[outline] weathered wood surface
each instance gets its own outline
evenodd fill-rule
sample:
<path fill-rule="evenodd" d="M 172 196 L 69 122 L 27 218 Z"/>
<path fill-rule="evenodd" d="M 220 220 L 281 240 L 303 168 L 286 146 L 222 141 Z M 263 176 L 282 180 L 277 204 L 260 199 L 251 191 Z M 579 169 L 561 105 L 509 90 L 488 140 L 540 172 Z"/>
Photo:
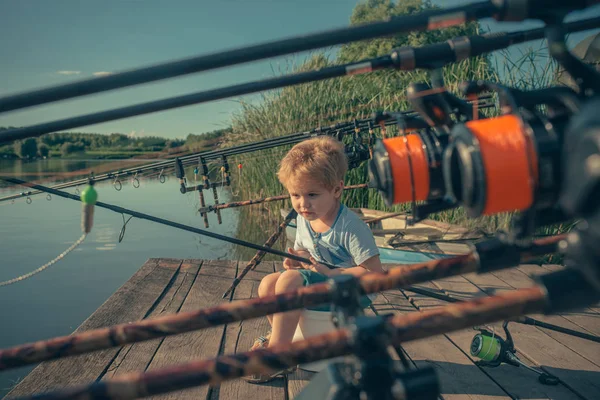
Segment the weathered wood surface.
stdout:
<path fill-rule="evenodd" d="M 265 384 L 251 384 L 241 379 L 225 382 L 213 390 L 211 400 L 224 399 L 285 399 L 285 377 Z M 227 327 L 222 347 L 224 354 L 229 354 L 248 351 L 257 337 L 268 334 L 270 326 L 266 316 L 230 324 Z M 275 271 L 274 262 L 263 262 L 247 274 L 236 288 L 233 297 L 234 301 L 258 297 L 258 287 L 263 277 Z M 240 272 L 246 264 L 240 261 L 239 266 Z"/>
<path fill-rule="evenodd" d="M 182 363 L 215 357 L 219 354 L 226 326 L 218 326 L 210 328 L 166 337 L 148 366 L 147 370 L 154 370 Z M 195 281 L 181 308 L 182 312 L 200 309 L 217 305 L 229 299 L 222 299 L 222 295 L 229 286 L 237 273 L 237 261 L 204 261 Z M 209 386 L 202 386 L 171 392 L 152 398 L 171 399 L 191 399 L 208 398 L 210 390 Z"/>
<path fill-rule="evenodd" d="M 395 348 L 406 356 L 411 368 L 432 365 L 438 373 L 444 399 L 600 399 L 600 344 L 537 327 L 511 323 L 510 328 L 515 340 L 519 358 L 529 366 L 540 367 L 561 378 L 559 386 L 545 386 L 538 382 L 536 374 L 523 368 L 504 365 L 496 368 L 478 367 L 469 352 L 469 345 L 476 331 L 469 329 L 403 344 Z M 150 259 L 75 332 L 174 313 L 213 306 L 222 302 L 255 298 L 260 281 L 265 275 L 281 268 L 281 262 L 264 262 L 246 276 L 227 300 L 220 297 L 248 262 L 195 260 Z M 256 337 L 268 333 L 269 325 L 266 316 L 204 330 L 187 333 L 40 364 L 6 397 L 10 398 L 105 379 L 135 371 L 152 370 L 189 361 L 249 350 Z M 229 381 L 214 387 L 198 387 L 152 397 L 173 399 L 190 398 L 210 400 L 257 399 L 293 400 L 306 386 L 315 374 L 301 370 L 268 384 L 254 385 L 241 380 Z M 471 274 L 423 284 L 419 286 L 444 292 L 454 297 L 464 299 L 530 286 L 532 276 L 561 268 L 557 266 L 522 265 L 518 268 L 484 275 Z M 404 314 L 444 306 L 445 302 L 400 290 L 390 290 L 379 295 L 368 314 Z M 598 306 L 553 316 L 531 315 L 535 319 L 592 334 L 600 334 L 600 315 Z M 493 324 L 495 331 L 504 336 L 500 324 Z"/>

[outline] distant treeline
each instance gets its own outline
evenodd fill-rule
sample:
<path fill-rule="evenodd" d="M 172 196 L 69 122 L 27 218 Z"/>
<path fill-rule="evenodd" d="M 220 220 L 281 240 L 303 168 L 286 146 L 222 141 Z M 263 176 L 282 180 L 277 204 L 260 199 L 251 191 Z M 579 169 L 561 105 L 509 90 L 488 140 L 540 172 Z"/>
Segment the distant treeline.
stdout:
<path fill-rule="evenodd" d="M 0 147 L 0 157 L 7 158 L 21 158 L 26 159 L 50 157 L 66 157 L 83 153 L 89 156 L 97 157 L 124 156 L 131 156 L 141 153 L 166 151 L 184 146 L 191 151 L 197 148 L 204 148 L 211 144 L 216 144 L 221 136 L 231 129 L 227 128 L 200 134 L 189 133 L 185 140 L 153 136 L 135 137 L 119 133 L 103 134 L 73 132 L 48 134 L 37 138 L 30 138 Z M 0 131 L 8 129 L 13 127 L 0 127 Z"/>

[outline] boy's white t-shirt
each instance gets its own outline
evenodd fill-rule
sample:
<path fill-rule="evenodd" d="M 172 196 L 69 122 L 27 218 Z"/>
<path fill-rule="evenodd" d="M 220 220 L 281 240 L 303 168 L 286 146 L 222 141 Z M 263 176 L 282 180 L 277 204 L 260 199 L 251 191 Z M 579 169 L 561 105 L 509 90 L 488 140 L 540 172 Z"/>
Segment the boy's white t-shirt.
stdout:
<path fill-rule="evenodd" d="M 294 250 L 305 249 L 318 261 L 325 262 L 345 268 L 359 265 L 368 259 L 380 253 L 378 249 L 372 232 L 366 223 L 362 221 L 358 215 L 342 204 L 334 224 L 326 233 L 315 233 L 307 220 L 300 215 L 296 217 L 297 225 L 296 237 L 294 245 Z"/>

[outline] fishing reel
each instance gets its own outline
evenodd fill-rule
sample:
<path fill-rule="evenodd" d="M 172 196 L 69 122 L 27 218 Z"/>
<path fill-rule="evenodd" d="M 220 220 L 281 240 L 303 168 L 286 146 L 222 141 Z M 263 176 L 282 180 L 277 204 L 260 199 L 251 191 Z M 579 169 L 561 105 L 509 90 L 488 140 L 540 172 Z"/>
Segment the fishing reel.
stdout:
<path fill-rule="evenodd" d="M 369 175 L 370 187 L 378 189 L 388 207 L 394 204 L 413 202 L 413 216 L 411 222 L 417 222 L 432 213 L 438 212 L 457 206 L 446 195 L 446 190 L 442 168 L 443 155 L 449 140 L 449 132 L 457 114 L 464 118 L 469 118 L 450 104 L 447 99 L 451 95 L 440 90 L 431 89 L 428 85 L 412 83 L 408 89 L 408 97 L 418 115 L 409 115 L 402 113 L 380 113 L 375 115 L 375 122 L 395 118 L 400 134 L 396 137 L 384 139 L 374 145 L 372 158 L 369 164 Z M 416 202 L 426 202 L 417 207 Z"/>
<path fill-rule="evenodd" d="M 450 133 L 450 140 L 443 156 L 443 172 L 447 195 L 457 204 L 464 208 L 468 216 L 472 218 L 516 211 L 521 213 L 513 222 L 511 233 L 515 239 L 531 236 L 537 227 L 562 222 L 569 219 L 556 204 L 562 187 L 562 151 L 565 128 L 573 115 L 579 111 L 579 100 L 575 92 L 568 88 L 549 88 L 535 91 L 525 92 L 491 83 L 479 81 L 465 83 L 464 91 L 467 96 L 477 95 L 481 91 L 493 91 L 498 93 L 502 115 L 492 118 L 472 120 L 462 124 L 456 124 Z M 545 107 L 547 112 L 541 113 L 539 107 Z"/>
<path fill-rule="evenodd" d="M 503 339 L 495 333 L 483 328 L 474 328 L 481 332 L 475 335 L 472 340 L 470 347 L 470 354 L 475 357 L 481 359 L 475 362 L 476 365 L 487 367 L 497 367 L 504 363 L 517 367 L 523 367 L 538 374 L 538 379 L 540 383 L 547 385 L 556 385 L 560 382 L 558 378 L 543 371 L 531 367 L 522 362 L 516 354 L 513 338 L 508 328 L 509 321 L 504 321 L 502 326 L 507 339 Z"/>

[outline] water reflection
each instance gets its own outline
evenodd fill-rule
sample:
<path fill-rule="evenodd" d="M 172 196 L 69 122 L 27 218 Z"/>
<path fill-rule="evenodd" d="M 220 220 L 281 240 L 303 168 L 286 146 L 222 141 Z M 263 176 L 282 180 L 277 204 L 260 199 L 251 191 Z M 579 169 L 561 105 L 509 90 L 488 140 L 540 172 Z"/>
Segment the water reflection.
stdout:
<path fill-rule="evenodd" d="M 127 223 L 123 239 L 119 243 L 119 235 L 124 224 L 123 216 L 105 209 L 96 208 L 93 230 L 80 247 L 60 261 L 34 277 L 12 285 L 0 288 L 0 322 L 0 349 L 32 341 L 70 334 L 139 269 L 148 258 L 237 259 L 236 247 L 220 241 L 155 223 L 134 218 Z M 13 202 L 0 202 L 0 282 L 34 270 L 54 258 L 81 236 L 81 204 L 75 201 L 54 196 L 48 202 L 43 195 L 33 196 L 31 205 L 22 197 Z M 99 200 L 188 225 L 205 228 L 198 212 L 199 202 L 196 191 L 182 196 L 176 179 L 172 177 L 161 183 L 155 178 L 141 180 L 139 188 L 132 187 L 131 180 L 124 180 L 122 191 L 116 191 L 110 181 L 96 183 Z M 47 160 L 26 163 L 0 160 L 0 173 L 28 180 L 40 180 L 39 173 L 51 170 L 68 174 L 79 168 L 96 168 L 107 165 L 89 161 Z M 230 210 L 222 214 L 223 223 L 219 225 L 214 214 L 209 216 L 210 232 L 236 237 L 238 213 Z M 12 385 L 30 371 L 31 367 L 0 373 L 0 397 L 4 396 Z M 0 191 L 3 195 L 20 192 L 24 188 L 6 187 Z M 224 189 L 219 192 L 223 202 L 231 198 L 228 190 Z M 75 193 L 75 188 L 68 188 L 68 192 Z"/>
<path fill-rule="evenodd" d="M 276 202 L 268 204 L 262 204 L 238 208 L 239 220 L 245 223 L 239 224 L 236 234 L 238 238 L 255 243 L 263 245 L 266 241 L 278 228 L 283 219 L 280 214 L 280 209 L 284 207 L 290 207 L 290 203 L 287 201 Z M 235 252 L 236 257 L 240 260 L 250 260 L 256 254 L 256 250 L 242 247 L 236 247 Z M 284 230 L 278 240 L 272 247 L 279 250 L 286 250 L 286 236 Z M 283 261 L 282 257 L 270 254 L 266 254 L 263 260 L 267 261 L 271 260 L 276 261 Z"/>

